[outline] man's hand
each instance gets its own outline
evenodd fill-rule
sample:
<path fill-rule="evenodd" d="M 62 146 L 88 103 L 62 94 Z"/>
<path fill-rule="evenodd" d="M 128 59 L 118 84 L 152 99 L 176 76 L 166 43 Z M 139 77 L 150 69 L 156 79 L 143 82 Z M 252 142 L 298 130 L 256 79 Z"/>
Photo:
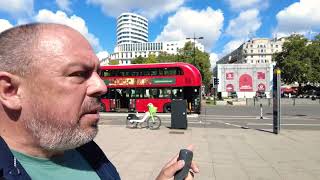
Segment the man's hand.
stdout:
<path fill-rule="evenodd" d="M 177 161 L 179 154 L 177 154 L 174 158 L 169 161 L 162 169 L 156 180 L 168 180 L 173 178 L 174 174 L 178 171 L 183 168 L 185 162 L 183 160 Z M 192 161 L 191 165 L 191 169 L 187 176 L 185 180 L 192 180 L 193 178 L 193 173 L 199 173 L 199 169 L 197 165 L 196 165 L 194 161 Z M 187 149 L 193 151 L 193 146 L 191 145 L 189 145 Z"/>

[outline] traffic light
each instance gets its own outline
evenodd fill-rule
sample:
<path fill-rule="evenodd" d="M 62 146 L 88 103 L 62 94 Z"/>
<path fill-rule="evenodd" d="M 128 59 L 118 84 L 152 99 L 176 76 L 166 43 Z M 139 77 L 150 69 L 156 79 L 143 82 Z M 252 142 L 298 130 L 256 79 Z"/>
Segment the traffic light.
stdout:
<path fill-rule="evenodd" d="M 219 79 L 218 78 L 214 78 L 214 85 L 218 85 L 219 83 Z"/>

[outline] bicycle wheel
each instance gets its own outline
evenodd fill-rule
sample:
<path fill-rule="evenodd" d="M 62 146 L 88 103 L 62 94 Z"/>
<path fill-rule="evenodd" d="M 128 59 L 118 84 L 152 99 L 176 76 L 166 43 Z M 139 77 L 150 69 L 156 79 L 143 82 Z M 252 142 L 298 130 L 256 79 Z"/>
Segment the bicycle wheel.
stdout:
<path fill-rule="evenodd" d="M 148 125 L 146 121 L 143 122 L 139 123 L 138 122 L 138 127 L 141 128 L 146 128 Z"/>
<path fill-rule="evenodd" d="M 151 117 L 148 118 L 147 123 L 147 124 L 149 128 L 150 129 L 152 130 L 159 129 L 159 128 L 161 125 L 161 121 L 160 117 L 156 116 L 154 116 L 153 121 Z"/>
<path fill-rule="evenodd" d="M 130 121 L 128 118 L 126 121 L 126 127 L 129 128 L 137 128 L 137 123 L 135 122 L 130 122 Z"/>

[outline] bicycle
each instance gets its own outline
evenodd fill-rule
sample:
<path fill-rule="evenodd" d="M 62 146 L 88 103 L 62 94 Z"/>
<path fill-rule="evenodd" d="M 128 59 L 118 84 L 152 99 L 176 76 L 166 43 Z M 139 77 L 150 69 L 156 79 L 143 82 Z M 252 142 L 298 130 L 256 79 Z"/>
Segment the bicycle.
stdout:
<path fill-rule="evenodd" d="M 148 105 L 148 110 L 150 110 L 144 113 L 146 114 L 142 117 L 143 116 L 139 116 L 138 112 L 135 114 L 132 113 L 127 115 L 126 126 L 129 128 L 138 128 L 138 126 L 141 128 L 148 128 L 152 130 L 159 129 L 159 128 L 161 125 L 161 121 L 160 117 L 156 116 L 157 108 L 155 107 L 150 103 Z"/>

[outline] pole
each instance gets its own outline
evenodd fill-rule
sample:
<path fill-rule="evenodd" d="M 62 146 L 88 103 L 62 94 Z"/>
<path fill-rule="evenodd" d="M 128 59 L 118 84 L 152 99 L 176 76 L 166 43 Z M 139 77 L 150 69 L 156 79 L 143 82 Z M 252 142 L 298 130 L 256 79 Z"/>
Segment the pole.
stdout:
<path fill-rule="evenodd" d="M 196 51 L 195 40 L 199 39 L 203 39 L 203 37 L 196 37 L 195 34 L 194 32 L 193 37 L 189 37 L 185 39 L 189 40 L 187 39 L 193 39 L 193 64 L 196 65 L 196 61 L 195 57 L 196 55 Z"/>
<path fill-rule="evenodd" d="M 260 103 L 260 119 L 263 119 L 263 112 L 262 103 Z"/>
<path fill-rule="evenodd" d="M 281 113 L 280 104 L 281 92 L 280 94 L 281 84 L 281 72 L 279 68 L 276 68 L 273 75 L 273 131 L 276 135 L 277 134 L 280 132 L 281 118 L 280 120 Z"/>

